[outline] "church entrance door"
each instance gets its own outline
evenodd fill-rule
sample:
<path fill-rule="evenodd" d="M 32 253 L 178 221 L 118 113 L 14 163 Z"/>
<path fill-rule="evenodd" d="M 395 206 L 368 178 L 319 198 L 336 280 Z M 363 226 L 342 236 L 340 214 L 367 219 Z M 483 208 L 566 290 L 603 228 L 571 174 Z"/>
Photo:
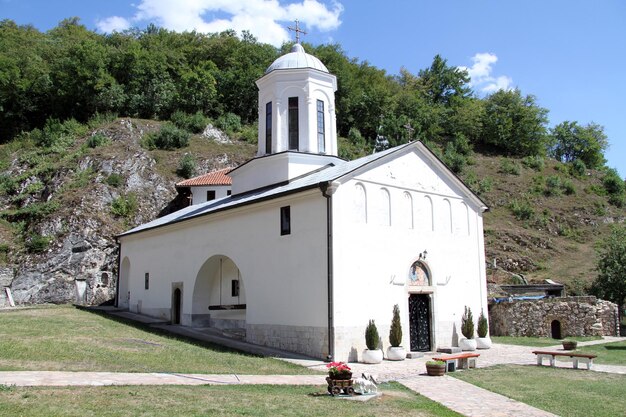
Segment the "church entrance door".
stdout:
<path fill-rule="evenodd" d="M 173 299 L 172 324 L 180 324 L 181 308 L 181 291 L 179 287 L 174 290 Z"/>
<path fill-rule="evenodd" d="M 420 351 L 425 352 L 431 350 L 431 339 L 430 334 L 431 330 L 430 315 L 430 297 L 426 294 L 410 294 L 409 301 L 410 341 L 410 347 L 411 351 Z"/>

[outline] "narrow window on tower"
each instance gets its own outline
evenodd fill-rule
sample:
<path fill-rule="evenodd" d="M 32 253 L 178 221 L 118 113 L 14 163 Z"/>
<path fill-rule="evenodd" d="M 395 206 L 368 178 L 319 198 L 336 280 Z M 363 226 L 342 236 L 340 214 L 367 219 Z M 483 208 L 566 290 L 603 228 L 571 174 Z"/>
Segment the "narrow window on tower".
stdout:
<path fill-rule="evenodd" d="M 271 154 L 272 150 L 272 102 L 268 102 L 266 105 L 266 109 L 265 132 L 265 154 Z"/>
<path fill-rule="evenodd" d="M 290 218 L 290 206 L 280 207 L 281 234 L 282 235 L 289 235 L 291 231 Z"/>
<path fill-rule="evenodd" d="M 325 153 L 325 133 L 324 106 L 324 102 L 321 100 L 317 100 L 317 127 L 318 149 L 318 153 Z"/>
<path fill-rule="evenodd" d="M 299 150 L 299 122 L 298 97 L 289 97 L 288 102 L 288 128 L 289 150 Z"/>

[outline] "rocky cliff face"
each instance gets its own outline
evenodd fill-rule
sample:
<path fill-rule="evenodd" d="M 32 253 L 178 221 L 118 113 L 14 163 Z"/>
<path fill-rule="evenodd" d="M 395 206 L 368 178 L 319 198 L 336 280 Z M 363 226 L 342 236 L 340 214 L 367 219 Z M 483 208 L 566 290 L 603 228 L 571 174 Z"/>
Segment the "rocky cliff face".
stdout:
<path fill-rule="evenodd" d="M 0 270 L 0 306 L 8 303 L 6 288 L 9 288 L 16 304 L 73 302 L 92 305 L 106 302 L 114 298 L 117 273 L 118 253 L 115 235 L 130 227 L 153 219 L 176 195 L 174 181 L 159 174 L 155 168 L 156 160 L 138 144 L 144 133 L 155 128 L 154 122 L 145 122 L 122 119 L 90 133 L 103 133 L 109 141 L 107 145 L 92 150 L 83 146 L 83 151 L 73 164 L 73 168 L 57 170 L 50 178 L 36 174 L 18 184 L 18 195 L 30 184 L 42 182 L 42 192 L 30 196 L 21 203 L 21 208 L 27 208 L 30 204 L 55 202 L 56 210 L 42 218 L 28 218 L 22 228 L 27 230 L 26 239 L 34 235 L 47 240 L 47 247 L 38 254 L 19 249 Z M 7 174 L 19 179 L 31 168 L 17 158 Z M 112 204 L 116 201 L 129 201 L 127 213 L 113 213 Z M 4 196 L 0 201 L 2 207 L 11 206 L 10 196 Z M 114 174 L 120 181 L 107 181 Z"/>

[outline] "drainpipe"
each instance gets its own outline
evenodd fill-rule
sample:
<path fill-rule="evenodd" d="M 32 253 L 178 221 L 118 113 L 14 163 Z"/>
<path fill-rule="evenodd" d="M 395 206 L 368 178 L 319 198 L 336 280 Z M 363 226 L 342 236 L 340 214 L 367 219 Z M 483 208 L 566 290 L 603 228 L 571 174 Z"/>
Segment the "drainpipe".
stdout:
<path fill-rule="evenodd" d="M 119 294 L 120 284 L 121 262 L 121 244 L 118 238 L 116 237 L 115 239 L 118 247 L 117 264 L 118 269 L 117 272 L 117 280 L 116 285 L 115 300 L 114 305 L 117 309 L 119 306 Z"/>
<path fill-rule="evenodd" d="M 339 186 L 340 184 L 336 182 L 326 182 L 320 184 L 320 188 L 324 197 L 326 198 L 327 206 L 327 274 L 328 313 L 328 352 L 327 361 L 333 361 L 335 355 L 334 342 L 335 338 L 334 319 L 334 306 L 333 283 L 333 224 L 332 211 L 333 207 L 332 202 L 332 196 Z"/>

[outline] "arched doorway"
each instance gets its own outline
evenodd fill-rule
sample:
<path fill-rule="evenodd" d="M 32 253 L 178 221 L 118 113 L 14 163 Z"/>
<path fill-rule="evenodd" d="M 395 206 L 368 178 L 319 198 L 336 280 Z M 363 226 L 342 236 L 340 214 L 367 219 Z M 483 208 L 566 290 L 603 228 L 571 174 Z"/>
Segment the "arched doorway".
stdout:
<path fill-rule="evenodd" d="M 409 270 L 408 278 L 409 298 L 408 302 L 409 310 L 410 351 L 430 351 L 432 347 L 432 289 L 430 288 L 432 283 L 430 271 L 428 267 L 423 260 L 427 254 L 425 250 L 412 264 Z"/>
<path fill-rule="evenodd" d="M 245 329 L 246 317 L 246 298 L 245 289 L 239 268 L 231 258 L 223 255 L 215 255 L 206 260 L 198 272 L 193 292 L 191 325 L 198 327 L 214 327 L 222 329 Z"/>
<path fill-rule="evenodd" d="M 129 301 L 130 295 L 129 288 L 130 267 L 131 267 L 130 261 L 128 257 L 124 257 L 121 263 L 120 270 L 118 274 L 118 295 L 117 306 L 120 308 L 129 308 Z"/>
<path fill-rule="evenodd" d="M 180 288 L 176 287 L 174 290 L 172 297 L 172 313 L 171 324 L 181 324 L 181 318 L 182 296 L 182 292 Z"/>
<path fill-rule="evenodd" d="M 562 339 L 562 331 L 561 324 L 559 320 L 553 320 L 551 323 L 551 337 L 555 339 Z"/>

